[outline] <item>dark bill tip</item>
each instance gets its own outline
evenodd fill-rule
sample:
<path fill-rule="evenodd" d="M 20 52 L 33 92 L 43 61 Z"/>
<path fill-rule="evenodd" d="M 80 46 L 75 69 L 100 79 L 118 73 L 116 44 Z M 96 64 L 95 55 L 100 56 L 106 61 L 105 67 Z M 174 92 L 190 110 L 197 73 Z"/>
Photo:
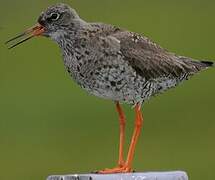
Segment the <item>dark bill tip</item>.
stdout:
<path fill-rule="evenodd" d="M 26 41 L 32 38 L 33 38 L 33 36 L 29 36 L 31 37 L 28 37 L 12 45 L 7 48 L 10 49 L 11 49 Z"/>
<path fill-rule="evenodd" d="M 26 32 L 22 33 L 13 38 L 12 38 L 5 42 L 6 45 L 12 41 L 13 41 L 24 36 L 26 33 L 24 33 Z"/>

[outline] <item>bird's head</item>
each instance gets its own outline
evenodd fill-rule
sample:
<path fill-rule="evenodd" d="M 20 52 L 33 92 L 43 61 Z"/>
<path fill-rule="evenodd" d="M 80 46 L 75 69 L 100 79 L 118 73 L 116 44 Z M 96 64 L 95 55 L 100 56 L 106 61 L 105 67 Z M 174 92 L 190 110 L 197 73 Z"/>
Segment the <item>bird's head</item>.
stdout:
<path fill-rule="evenodd" d="M 58 41 L 58 39 L 61 35 L 65 34 L 66 31 L 74 31 L 79 26 L 82 21 L 79 17 L 75 10 L 73 9 L 69 6 L 61 3 L 47 8 L 46 11 L 42 12 L 38 19 L 38 23 L 34 26 L 28 29 L 19 35 L 13 38 L 6 42 L 6 44 L 9 44 L 9 49 L 10 49 L 36 36 L 43 36 L 50 37 L 55 40 Z"/>
<path fill-rule="evenodd" d="M 66 30 L 68 31 L 69 29 L 76 28 L 77 24 L 80 20 L 79 16 L 78 15 L 75 10 L 69 7 L 68 5 L 64 4 L 58 4 L 48 8 L 45 12 L 42 12 L 38 19 L 38 23 L 43 27 L 44 31 L 42 34 L 42 35 L 46 36 L 51 37 L 54 39 L 64 31 Z"/>

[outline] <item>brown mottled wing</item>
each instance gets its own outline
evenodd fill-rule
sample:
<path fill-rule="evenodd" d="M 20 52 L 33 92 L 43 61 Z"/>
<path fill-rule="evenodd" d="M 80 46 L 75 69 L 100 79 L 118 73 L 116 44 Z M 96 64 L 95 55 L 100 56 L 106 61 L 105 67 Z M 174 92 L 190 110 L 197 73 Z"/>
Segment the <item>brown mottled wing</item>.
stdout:
<path fill-rule="evenodd" d="M 128 62 L 136 71 L 140 75 L 148 80 L 151 79 L 155 79 L 161 77 L 166 77 L 175 78 L 180 77 L 185 74 L 193 74 L 201 69 L 200 62 L 196 62 L 191 59 L 183 57 L 180 57 L 168 52 L 164 49 L 154 43 L 147 38 L 143 36 L 138 35 L 138 34 L 126 31 L 121 31 L 111 35 L 120 41 L 120 50 L 123 55 Z"/>

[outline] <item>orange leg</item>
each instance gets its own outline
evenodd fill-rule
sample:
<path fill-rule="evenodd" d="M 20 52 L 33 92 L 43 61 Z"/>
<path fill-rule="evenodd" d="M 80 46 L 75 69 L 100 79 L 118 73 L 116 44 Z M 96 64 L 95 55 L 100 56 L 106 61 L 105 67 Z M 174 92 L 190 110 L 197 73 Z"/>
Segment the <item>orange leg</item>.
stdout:
<path fill-rule="evenodd" d="M 119 115 L 119 119 L 120 131 L 120 138 L 119 151 L 119 155 L 118 166 L 121 167 L 123 166 L 125 162 L 124 161 L 124 149 L 125 133 L 125 128 L 126 122 L 124 113 L 119 103 L 120 102 L 116 102 L 116 108 Z"/>
<path fill-rule="evenodd" d="M 132 163 L 134 155 L 136 145 L 140 134 L 143 123 L 143 117 L 141 111 L 141 107 L 138 103 L 135 107 L 135 127 L 132 138 L 128 153 L 126 163 L 126 165 L 129 171 L 131 170 Z"/>
<path fill-rule="evenodd" d="M 117 170 L 122 167 L 123 167 L 125 163 L 124 158 L 124 149 L 125 133 L 125 129 L 126 121 L 124 113 L 119 103 L 119 102 L 114 103 L 116 104 L 116 109 L 118 113 L 119 117 L 120 132 L 120 136 L 119 153 L 118 166 L 114 168 L 110 169 L 106 169 L 101 171 L 98 172 L 100 173 L 105 173 L 111 170 L 112 171 Z"/>
<path fill-rule="evenodd" d="M 126 162 L 121 166 L 116 168 L 110 169 L 106 169 L 102 171 L 99 171 L 99 173 L 107 174 L 110 173 L 124 173 L 131 172 L 132 170 L 132 168 L 131 168 L 134 155 L 136 145 L 140 134 L 142 125 L 143 123 L 143 119 L 141 111 L 141 107 L 138 103 L 135 107 L 135 126 L 129 149 Z M 122 139 L 120 135 L 120 139 L 121 140 L 123 139 L 124 142 L 124 135 Z"/>

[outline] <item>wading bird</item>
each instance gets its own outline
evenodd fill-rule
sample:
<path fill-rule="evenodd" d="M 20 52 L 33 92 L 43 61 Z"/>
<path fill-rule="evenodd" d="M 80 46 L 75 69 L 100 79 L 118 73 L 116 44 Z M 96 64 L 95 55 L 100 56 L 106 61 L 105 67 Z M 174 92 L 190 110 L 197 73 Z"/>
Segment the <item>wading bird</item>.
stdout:
<path fill-rule="evenodd" d="M 89 23 L 80 18 L 76 11 L 69 6 L 64 4 L 59 4 L 49 7 L 46 11 L 42 12 L 38 19 L 38 24 L 16 37 L 6 42 L 10 49 L 35 36 L 42 36 L 49 37 L 54 40 L 58 44 L 62 51 L 64 63 L 65 67 L 69 74 L 83 89 L 96 96 L 114 101 L 119 115 L 120 133 L 119 155 L 118 166 L 114 168 L 100 171 L 98 173 L 110 173 L 131 172 L 135 148 L 141 129 L 143 122 L 143 117 L 141 111 L 141 105 L 148 99 L 153 96 L 176 86 L 196 73 L 209 67 L 213 66 L 213 62 L 207 61 L 197 61 L 187 57 L 179 56 L 164 49 L 150 40 L 146 37 L 123 29 L 115 26 L 102 23 Z M 134 105 L 135 117 L 135 125 L 133 134 L 128 152 L 127 159 L 124 161 L 123 152 L 125 134 L 125 116 L 119 102 Z"/>

